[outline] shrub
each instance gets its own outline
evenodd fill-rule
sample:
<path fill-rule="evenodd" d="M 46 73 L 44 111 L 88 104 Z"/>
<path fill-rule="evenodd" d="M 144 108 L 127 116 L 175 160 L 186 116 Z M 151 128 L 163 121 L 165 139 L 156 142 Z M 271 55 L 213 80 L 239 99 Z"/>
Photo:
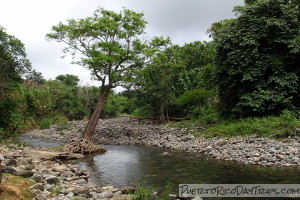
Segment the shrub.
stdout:
<path fill-rule="evenodd" d="M 248 118 L 242 119 L 235 121 L 225 121 L 216 125 L 214 125 L 201 132 L 200 132 L 195 135 L 202 135 L 211 137 L 220 136 L 227 136 L 250 135 L 254 134 L 267 137 L 284 137 L 298 133 L 296 129 L 300 127 L 300 120 L 296 118 L 292 112 L 288 111 L 284 111 L 279 117 L 272 116 L 257 118 Z"/>
<path fill-rule="evenodd" d="M 154 115 L 153 110 L 150 105 L 145 105 L 147 106 L 144 106 L 133 111 L 132 115 L 138 117 L 152 117 Z"/>
<path fill-rule="evenodd" d="M 156 191 L 154 189 L 148 186 L 149 187 L 143 186 L 137 186 L 133 200 L 155 200 L 155 196 L 152 194 Z"/>
<path fill-rule="evenodd" d="M 52 123 L 52 119 L 48 118 L 43 118 L 40 123 L 40 129 L 49 129 Z"/>
<path fill-rule="evenodd" d="M 206 124 L 210 124 L 215 123 L 219 121 L 219 114 L 216 110 L 216 109 L 210 106 L 209 106 L 202 109 L 195 108 L 191 113 L 193 117 L 198 119 L 199 121 L 204 123 Z"/>

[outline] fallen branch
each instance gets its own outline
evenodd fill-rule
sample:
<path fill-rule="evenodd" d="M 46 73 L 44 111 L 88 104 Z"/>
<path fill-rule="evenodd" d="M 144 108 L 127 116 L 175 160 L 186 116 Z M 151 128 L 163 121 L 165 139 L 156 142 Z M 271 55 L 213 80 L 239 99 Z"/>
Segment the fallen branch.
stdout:
<path fill-rule="evenodd" d="M 187 116 L 183 118 L 167 117 L 166 116 L 166 120 L 169 121 L 178 121 L 189 120 L 192 118 L 189 116 Z M 145 120 L 158 120 L 161 118 L 159 117 L 130 117 L 130 119 Z"/>

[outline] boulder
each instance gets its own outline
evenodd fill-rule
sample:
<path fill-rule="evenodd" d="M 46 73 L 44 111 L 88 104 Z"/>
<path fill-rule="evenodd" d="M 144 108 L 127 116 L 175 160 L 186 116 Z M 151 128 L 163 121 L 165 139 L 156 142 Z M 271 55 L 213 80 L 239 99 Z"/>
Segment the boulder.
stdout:
<path fill-rule="evenodd" d="M 26 177 L 24 178 L 32 177 L 34 173 L 32 171 L 28 170 L 17 169 L 16 172 L 13 173 L 14 175 L 19 176 Z"/>
<path fill-rule="evenodd" d="M 44 188 L 43 184 L 39 183 L 36 184 L 30 187 L 30 189 L 36 189 L 42 191 L 44 190 Z"/>
<path fill-rule="evenodd" d="M 56 184 L 58 182 L 58 178 L 55 176 L 50 176 L 46 178 L 45 181 L 50 184 Z"/>
<path fill-rule="evenodd" d="M 73 193 L 77 195 L 80 194 L 89 194 L 90 190 L 89 188 L 85 187 L 79 187 L 81 188 L 76 188 L 72 190 Z"/>
<path fill-rule="evenodd" d="M 21 157 L 17 159 L 16 162 L 17 166 L 25 166 L 31 164 L 32 164 L 32 158 L 25 158 Z"/>
<path fill-rule="evenodd" d="M 8 160 L 7 160 L 3 163 L 7 166 L 9 166 L 16 167 L 17 165 L 17 161 L 14 159 L 10 159 Z"/>
<path fill-rule="evenodd" d="M 109 198 L 108 199 L 113 197 L 114 196 L 113 192 L 109 191 L 106 191 L 101 193 L 100 192 L 99 196 L 101 199 L 105 198 Z"/>

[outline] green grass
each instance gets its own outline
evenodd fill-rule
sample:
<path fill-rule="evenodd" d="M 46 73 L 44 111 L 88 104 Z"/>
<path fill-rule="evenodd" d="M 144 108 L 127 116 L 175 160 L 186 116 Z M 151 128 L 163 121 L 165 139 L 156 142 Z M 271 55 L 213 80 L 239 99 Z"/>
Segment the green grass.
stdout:
<path fill-rule="evenodd" d="M 40 129 L 49 129 L 52 123 L 52 119 L 50 118 L 43 118 L 40 123 Z"/>
<path fill-rule="evenodd" d="M 133 200 L 168 200 L 170 199 L 169 196 L 171 189 L 170 185 L 168 184 L 167 184 L 162 192 L 158 195 L 154 195 L 155 191 L 154 188 L 148 186 L 143 184 L 142 186 L 140 185 L 138 185 L 134 194 Z"/>
<path fill-rule="evenodd" d="M 32 180 L 27 178 L 20 177 L 5 173 L 2 174 L 8 178 L 6 180 L 2 182 L 3 187 L 6 188 L 8 187 L 13 188 L 11 187 L 16 188 L 21 192 L 16 193 L 18 192 L 7 190 L 8 191 L 4 190 L 4 191 L 0 197 L 0 200 L 15 199 L 20 199 L 29 200 L 33 199 L 35 195 L 32 193 L 31 192 L 29 188 L 36 183 Z"/>
<path fill-rule="evenodd" d="M 299 134 L 296 130 L 300 128 L 300 120 L 296 118 L 293 114 L 288 111 L 277 117 L 273 116 L 257 118 L 247 118 L 234 121 L 224 121 L 214 125 L 209 126 L 206 130 L 196 133 L 195 136 L 214 137 L 223 137 L 242 136 L 251 135 L 255 134 L 261 136 L 273 138 L 281 138 L 286 137 L 290 135 Z"/>
<path fill-rule="evenodd" d="M 295 116 L 292 112 L 288 111 L 284 111 L 280 116 L 273 116 L 263 117 L 249 118 L 233 120 L 220 119 L 219 122 L 212 124 L 207 123 L 200 118 L 178 122 L 171 122 L 167 124 L 167 127 L 172 127 L 185 128 L 187 133 L 191 130 L 197 130 L 197 127 L 204 127 L 207 129 L 196 132 L 195 135 L 197 137 L 223 137 L 246 136 L 256 134 L 256 135 L 273 138 L 282 138 L 287 137 L 291 135 L 300 135 L 300 119 Z"/>
<path fill-rule="evenodd" d="M 60 194 L 63 189 L 62 187 L 57 187 L 51 192 L 58 195 L 59 194 Z"/>

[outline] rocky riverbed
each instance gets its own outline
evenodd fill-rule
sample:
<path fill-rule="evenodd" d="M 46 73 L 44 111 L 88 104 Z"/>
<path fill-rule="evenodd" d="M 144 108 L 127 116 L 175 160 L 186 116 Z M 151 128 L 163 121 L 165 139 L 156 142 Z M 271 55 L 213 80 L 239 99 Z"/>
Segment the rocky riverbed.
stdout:
<path fill-rule="evenodd" d="M 143 122 L 125 117 L 120 118 L 99 120 L 99 122 L 94 137 L 94 141 L 99 144 L 112 144 L 116 145 L 120 144 L 133 145 L 150 145 L 165 148 L 176 149 L 188 152 L 197 153 L 202 153 L 214 158 L 221 160 L 237 162 L 254 165 L 289 167 L 295 167 L 300 166 L 300 146 L 299 139 L 290 139 L 283 141 L 279 141 L 267 138 L 255 136 L 224 138 L 205 138 L 199 137 L 195 138 L 192 132 L 188 132 L 186 129 L 165 127 L 164 125 L 154 124 L 147 122 Z M 69 130 L 61 130 L 57 125 L 53 125 L 50 129 L 44 130 L 34 130 L 25 134 L 26 136 L 44 138 L 49 140 L 69 142 L 74 138 L 80 138 L 82 132 L 87 122 L 85 121 L 73 121 L 69 123 Z"/>
<path fill-rule="evenodd" d="M 80 169 L 78 165 L 65 164 L 53 157 L 45 156 L 41 156 L 37 158 L 31 153 L 32 149 L 25 147 L 20 147 L 16 146 L 8 148 L 2 146 L 0 148 L 3 172 L 32 179 L 35 183 L 30 188 L 31 192 L 36 196 L 34 200 L 69 200 L 73 199 L 82 200 L 132 200 L 133 195 L 127 193 L 134 192 L 134 188 L 127 187 L 129 188 L 118 189 L 111 186 L 104 187 L 100 187 L 88 182 L 89 173 Z M 12 192 L 18 193 L 17 189 L 7 188 L 2 189 Z M 4 174 L 2 182 L 5 182 L 6 177 Z M 50 152 L 44 151 L 39 151 L 47 154 Z"/>

